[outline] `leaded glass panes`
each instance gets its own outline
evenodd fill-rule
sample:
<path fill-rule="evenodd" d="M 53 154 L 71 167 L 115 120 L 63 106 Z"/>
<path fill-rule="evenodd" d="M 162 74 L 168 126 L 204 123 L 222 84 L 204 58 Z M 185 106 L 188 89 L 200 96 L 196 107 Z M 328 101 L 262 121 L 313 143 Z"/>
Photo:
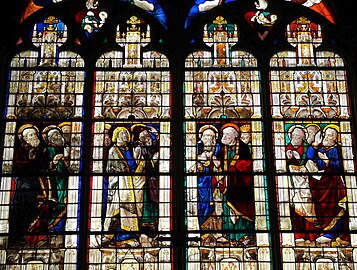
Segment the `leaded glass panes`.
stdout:
<path fill-rule="evenodd" d="M 269 268 L 270 264 L 269 237 L 267 231 L 267 203 L 265 189 L 265 177 L 263 173 L 263 152 L 259 73 L 257 69 L 257 60 L 252 54 L 231 48 L 238 42 L 238 26 L 220 16 L 204 27 L 204 41 L 212 50 L 194 52 L 186 58 L 185 87 L 185 123 L 184 128 L 185 136 L 185 175 L 187 206 L 186 218 L 188 243 L 187 250 L 188 269 L 246 269 Z"/>
<path fill-rule="evenodd" d="M 14 56 L 11 63 L 7 96 L 7 103 L 1 185 L 0 227 L 1 233 L 0 265 L 6 265 L 11 269 L 41 269 L 75 267 L 77 261 L 79 196 L 79 189 L 82 179 L 78 174 L 81 170 L 82 118 L 83 95 L 85 74 L 82 70 L 84 63 L 78 54 L 68 51 L 58 51 L 67 39 L 67 27 L 57 18 L 51 16 L 41 22 L 35 23 L 30 40 L 39 49 L 35 51 L 24 51 Z"/>
<path fill-rule="evenodd" d="M 285 269 L 349 269 L 353 269 L 354 247 L 356 243 L 356 236 L 350 231 L 354 229 L 356 216 L 355 209 L 356 200 L 355 195 L 356 182 L 354 159 L 352 148 L 352 140 L 347 82 L 344 61 L 336 53 L 315 50 L 322 43 L 323 33 L 321 26 L 304 17 L 301 17 L 287 26 L 287 39 L 297 50 L 277 53 L 271 60 L 271 87 L 275 158 L 275 164 L 278 174 L 276 178 L 278 193 L 282 256 Z"/>
<path fill-rule="evenodd" d="M 150 26 L 133 15 L 124 24 L 117 27 L 116 41 L 124 50 L 105 53 L 98 59 L 94 94 L 95 104 L 93 112 L 93 156 L 92 167 L 95 174 L 92 178 L 91 187 L 90 229 L 91 233 L 89 246 L 90 250 L 89 265 L 101 263 L 104 269 L 112 269 L 118 266 L 136 269 L 171 269 L 171 203 L 170 146 L 171 142 L 170 105 L 170 76 L 168 59 L 162 54 L 156 51 L 144 51 L 144 47 L 151 41 Z"/>
<path fill-rule="evenodd" d="M 354 57 L 351 20 L 338 25 L 325 0 L 191 0 L 107 0 L 66 1 L 60 0 L 23 0 L 12 2 L 25 7 L 20 26 L 15 23 L 20 14 L 7 9 L 11 20 L 0 29 L 4 34 L 0 60 L 3 73 L 0 82 L 3 92 L 0 99 L 2 115 L 0 201 L 0 269 L 16 270 L 91 269 L 147 270 L 152 269 L 228 270 L 239 269 L 355 269 L 356 190 L 353 132 L 354 77 L 347 76 L 346 70 L 352 71 L 353 59 L 342 59 L 343 49 L 348 57 Z M 323 26 L 302 17 L 289 24 L 285 34 L 281 26 L 297 13 L 310 15 Z M 229 22 L 218 14 L 223 14 L 236 22 Z M 334 6 L 343 6 L 341 1 L 335 1 Z"/>

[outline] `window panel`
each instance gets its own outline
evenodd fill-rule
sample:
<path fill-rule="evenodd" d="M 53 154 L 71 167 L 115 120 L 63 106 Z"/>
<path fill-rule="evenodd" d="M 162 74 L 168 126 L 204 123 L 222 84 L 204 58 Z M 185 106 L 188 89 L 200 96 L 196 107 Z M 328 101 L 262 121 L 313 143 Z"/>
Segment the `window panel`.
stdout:
<path fill-rule="evenodd" d="M 190 54 L 186 60 L 185 103 L 185 153 L 187 214 L 186 219 L 188 237 L 187 250 L 188 269 L 232 269 L 270 267 L 269 236 L 267 232 L 267 214 L 266 179 L 264 175 L 263 152 L 259 73 L 256 69 L 257 59 L 248 52 L 232 50 L 232 46 L 238 42 L 238 27 L 220 16 L 204 27 L 204 40 L 212 51 L 198 51 Z"/>
<path fill-rule="evenodd" d="M 275 153 L 275 163 L 277 171 L 276 179 L 278 194 L 282 256 L 285 269 L 291 269 L 293 263 L 299 269 L 316 269 L 323 267 L 330 269 L 353 268 L 354 245 L 356 236 L 351 231 L 354 227 L 356 215 L 354 210 L 356 181 L 352 147 L 352 139 L 346 77 L 343 60 L 335 53 L 326 51 L 314 51 L 322 42 L 323 32 L 320 26 L 303 17 L 289 24 L 287 31 L 288 41 L 298 50 L 281 52 L 274 56 L 271 61 L 272 70 L 270 74 L 271 80 L 272 107 Z"/>
<path fill-rule="evenodd" d="M 66 41 L 67 27 L 58 19 L 51 16 L 42 22 L 35 24 L 31 37 L 33 44 L 38 47 L 39 51 L 23 51 L 13 57 L 10 68 L 6 115 L 4 148 L 2 166 L 0 218 L 1 238 L 0 263 L 15 269 L 46 269 L 56 266 L 61 268 L 73 266 L 77 263 L 79 195 L 79 188 L 81 184 L 81 178 L 78 174 L 81 170 L 82 119 L 83 93 L 85 74 L 81 69 L 83 61 L 77 54 L 69 51 L 59 52 L 58 48 Z M 77 67 L 76 72 L 71 67 Z"/>
<path fill-rule="evenodd" d="M 33 0 L 25 4 L 20 27 L 11 24 L 19 33 L 13 56 L 7 67 L 7 56 L 3 57 L 3 68 L 9 68 L 4 94 L 0 199 L 0 268 L 16 270 L 41 269 L 103 269 L 107 270 L 192 269 L 228 270 L 239 269 L 356 269 L 356 172 L 351 91 L 348 86 L 347 63 L 338 53 L 330 50 L 344 44 L 334 17 L 324 0 L 289 0 L 274 2 L 259 0 L 249 4 L 234 0 L 196 0 L 191 3 L 149 0 L 86 1 L 85 5 L 68 1 Z M 284 42 L 280 24 L 287 21 L 296 5 L 304 5 L 294 11 L 308 13 L 321 20 L 323 26 L 301 17 L 287 25 Z M 201 30 L 194 28 L 210 19 L 202 30 L 203 43 L 196 40 Z M 134 10 L 152 22 L 151 26 L 139 17 L 127 15 Z M 171 113 L 179 98 L 185 107 Z M 240 25 L 227 21 L 219 12 L 236 19 Z M 265 64 L 267 55 L 272 55 L 269 68 Z M 60 18 L 45 15 L 53 10 Z M 323 28 L 328 28 L 328 41 Z M 270 89 L 270 101 L 265 99 Z M 82 159 L 83 152 L 91 155 Z M 182 59 L 186 69 L 181 70 Z"/>
<path fill-rule="evenodd" d="M 171 139 L 169 65 L 167 58 L 161 53 L 154 51 L 144 51 L 144 47 L 150 42 L 150 26 L 133 15 L 125 24 L 117 27 L 116 41 L 124 50 L 105 53 L 97 61 L 95 89 L 95 104 L 93 114 L 93 155 L 92 166 L 94 174 L 91 180 L 90 235 L 89 250 L 89 265 L 101 263 L 104 269 L 116 269 L 120 264 L 123 269 L 160 269 L 164 268 L 171 269 L 171 192 L 170 153 Z"/>

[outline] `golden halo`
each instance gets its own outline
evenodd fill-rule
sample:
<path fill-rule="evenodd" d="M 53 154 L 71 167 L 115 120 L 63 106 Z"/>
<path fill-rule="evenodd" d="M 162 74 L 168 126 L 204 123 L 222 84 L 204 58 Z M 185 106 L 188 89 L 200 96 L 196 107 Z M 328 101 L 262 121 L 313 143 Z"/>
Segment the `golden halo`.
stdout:
<path fill-rule="evenodd" d="M 32 124 L 24 124 L 26 125 L 22 125 L 18 130 L 18 137 L 22 142 L 23 140 L 23 132 L 27 129 L 32 128 L 30 129 L 35 129 L 38 136 L 39 134 L 39 129 L 35 126 Z"/>
<path fill-rule="evenodd" d="M 302 129 L 305 135 L 305 139 L 306 138 L 306 134 L 308 134 L 308 133 L 307 129 L 303 126 L 299 125 L 294 125 L 290 127 L 288 131 L 288 135 L 289 139 L 291 139 L 291 135 L 292 133 L 295 129 L 296 128 Z"/>
<path fill-rule="evenodd" d="M 212 125 L 206 125 L 202 126 L 199 130 L 199 138 L 201 138 L 204 131 L 210 129 L 214 131 L 216 139 L 217 139 L 218 135 L 218 131 L 217 128 Z"/>
<path fill-rule="evenodd" d="M 61 128 L 65 126 L 70 126 L 71 128 L 72 124 L 71 122 L 63 122 L 57 125 L 59 126 L 57 127 Z"/>
<path fill-rule="evenodd" d="M 48 142 L 48 132 L 55 129 L 59 131 L 62 136 L 63 132 L 62 131 L 58 126 L 54 125 L 51 125 L 47 126 L 47 127 L 43 129 L 42 134 L 43 139 L 47 142 Z"/>
<path fill-rule="evenodd" d="M 338 125 L 334 124 L 330 124 L 326 126 L 325 126 L 323 130 L 324 135 L 326 131 L 329 128 L 334 129 L 337 133 L 337 138 L 338 142 L 341 142 L 341 140 L 340 127 Z"/>
<path fill-rule="evenodd" d="M 121 131 L 125 131 L 127 134 L 129 139 L 130 138 L 130 134 L 129 130 L 126 127 L 120 126 L 116 128 L 115 128 L 113 132 L 112 141 L 114 143 L 116 143 L 118 136 Z"/>
<path fill-rule="evenodd" d="M 230 127 L 234 128 L 239 134 L 240 132 L 240 128 L 235 124 L 231 123 L 227 123 L 225 124 L 221 127 L 220 132 L 222 132 L 225 128 Z"/>

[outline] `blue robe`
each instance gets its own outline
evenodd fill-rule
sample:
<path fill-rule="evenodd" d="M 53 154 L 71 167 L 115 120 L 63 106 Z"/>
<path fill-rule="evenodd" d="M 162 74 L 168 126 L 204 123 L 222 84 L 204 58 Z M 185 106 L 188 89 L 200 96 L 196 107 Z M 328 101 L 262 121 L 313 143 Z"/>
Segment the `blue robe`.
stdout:
<path fill-rule="evenodd" d="M 215 209 L 213 199 L 213 190 L 212 179 L 213 165 L 212 161 L 208 166 L 203 166 L 203 170 L 200 173 L 200 175 L 197 180 L 198 190 L 198 218 L 200 226 L 211 216 Z M 203 150 L 202 151 L 203 146 L 201 141 L 197 145 L 197 155 L 202 154 Z M 216 155 L 220 150 L 219 144 L 216 144 L 214 154 L 212 155 Z"/>

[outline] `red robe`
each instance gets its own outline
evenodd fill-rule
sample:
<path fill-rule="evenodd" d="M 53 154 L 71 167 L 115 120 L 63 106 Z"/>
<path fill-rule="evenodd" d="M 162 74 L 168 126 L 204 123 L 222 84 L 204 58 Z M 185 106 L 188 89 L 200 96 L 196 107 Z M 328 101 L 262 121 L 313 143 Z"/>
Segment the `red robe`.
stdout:
<path fill-rule="evenodd" d="M 228 205 L 237 215 L 250 221 L 254 221 L 255 215 L 254 187 L 253 168 L 253 164 L 252 159 L 248 145 L 240 141 L 239 142 L 238 155 L 236 146 L 232 149 L 226 146 L 222 148 L 222 150 L 217 157 L 220 158 L 223 165 L 224 172 L 228 173 L 219 186 L 220 190 L 226 195 Z M 234 157 L 230 158 L 227 154 L 231 151 L 234 151 Z M 217 180 L 214 176 L 213 183 L 215 187 L 217 184 Z"/>

